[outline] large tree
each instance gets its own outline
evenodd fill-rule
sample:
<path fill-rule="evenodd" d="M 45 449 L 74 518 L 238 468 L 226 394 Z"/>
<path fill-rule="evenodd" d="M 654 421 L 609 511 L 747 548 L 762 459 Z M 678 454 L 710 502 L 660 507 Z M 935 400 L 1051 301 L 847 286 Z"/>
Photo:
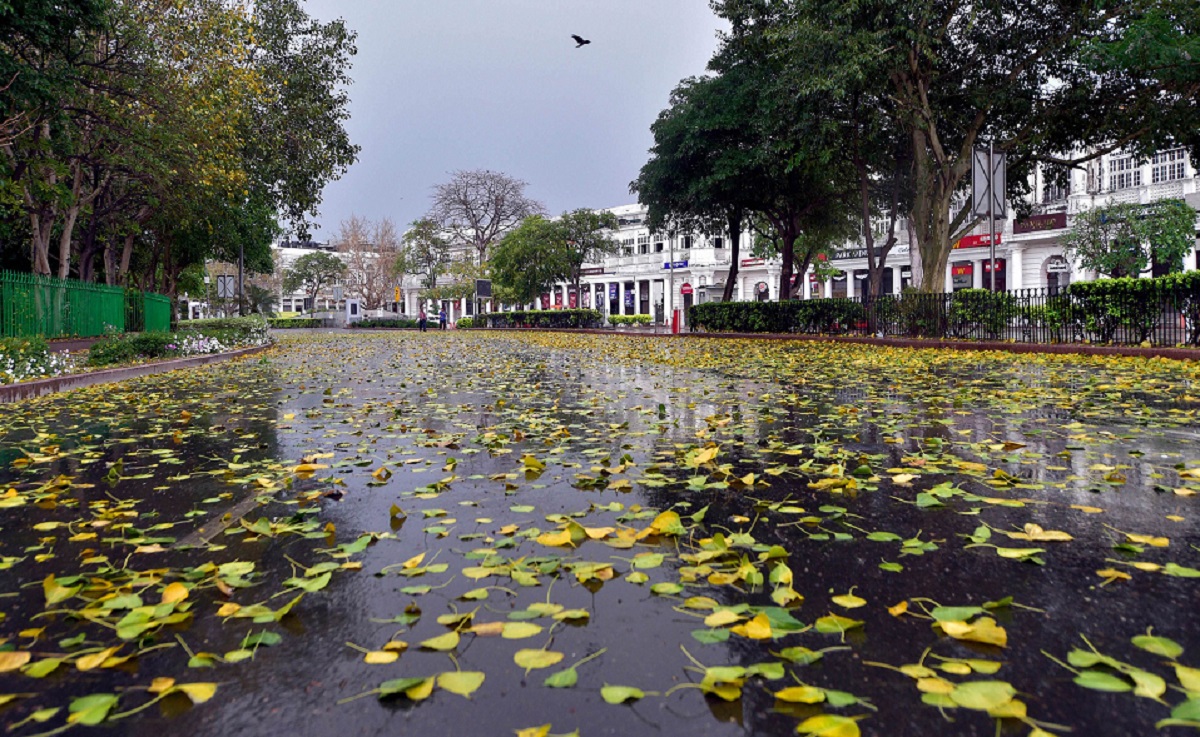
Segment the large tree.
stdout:
<path fill-rule="evenodd" d="M 129 284 L 171 292 L 179 275 L 192 263 L 227 257 L 231 239 L 217 233 L 231 228 L 244 234 L 272 231 L 278 215 L 299 229 L 316 208 L 322 187 L 352 162 L 356 150 L 345 137 L 347 71 L 354 38 L 340 22 L 318 23 L 308 18 L 295 0 L 266 0 L 249 6 L 232 0 L 124 0 L 54 3 L 22 0 L 16 14 L 29 29 L 0 36 L 0 67 L 25 64 L 0 100 L 0 121 L 9 121 L 8 134 L 0 134 L 0 203 L 17 194 L 20 224 L 6 210 L 0 234 L 27 239 L 30 266 L 35 272 Z M 0 1 L 0 29 L 9 30 L 15 22 Z M 267 252 L 256 234 L 252 261 Z M 219 221 L 231 216 L 238 222 L 229 227 Z"/>
<path fill-rule="evenodd" d="M 651 223 L 672 219 L 689 229 L 719 220 L 740 232 L 743 212 L 752 213 L 751 222 L 766 223 L 772 233 L 766 241 L 777 245 L 782 263 L 779 290 L 780 300 L 792 299 L 798 289 L 792 274 L 805 272 L 819 252 L 828 247 L 827 239 L 815 236 L 828 233 L 844 220 L 845 200 L 852 190 L 848 164 L 832 153 L 842 124 L 826 101 L 804 93 L 785 72 L 787 60 L 772 52 L 771 28 L 779 25 L 781 7 L 765 13 L 771 22 L 735 23 L 709 65 L 714 76 L 684 81 L 672 96 L 672 106 L 655 122 L 655 146 L 652 157 L 633 186 L 651 210 Z M 730 298 L 739 260 L 734 254 L 724 296 Z"/>
<path fill-rule="evenodd" d="M 489 249 L 501 237 L 531 215 L 544 213 L 543 205 L 525 195 L 526 183 L 503 173 L 486 170 L 460 171 L 452 173 L 449 181 L 435 186 L 432 205 L 427 218 L 437 223 L 448 238 L 452 247 L 468 250 L 473 249 L 479 265 L 486 263 Z"/>
<path fill-rule="evenodd" d="M 608 211 L 598 212 L 586 209 L 577 209 L 551 221 L 539 215 L 528 217 L 497 244 L 489 265 L 494 282 L 519 302 L 531 302 L 557 282 L 566 282 L 573 286 L 576 295 L 580 294 L 582 268 L 585 263 L 597 263 L 606 255 L 615 254 L 620 246 L 611 234 L 618 226 L 617 217 Z"/>
<path fill-rule="evenodd" d="M 444 271 L 449 260 L 449 245 L 436 221 L 428 218 L 422 218 L 413 222 L 402 237 L 399 251 L 393 262 L 393 273 L 399 277 L 410 274 L 419 276 L 423 289 L 432 289 L 436 287 L 438 278 Z"/>
<path fill-rule="evenodd" d="M 333 285 L 344 279 L 347 273 L 347 268 L 344 262 L 335 255 L 321 251 L 316 251 L 299 257 L 284 273 L 283 290 L 290 293 L 303 289 L 315 308 L 315 300 L 322 287 Z"/>
<path fill-rule="evenodd" d="M 356 35 L 340 18 L 325 23 L 307 15 L 302 0 L 256 0 L 253 21 L 253 43 L 248 64 L 256 73 L 263 90 L 247 117 L 243 155 L 251 181 L 268 193 L 281 217 L 305 240 L 310 218 L 316 216 L 325 184 L 340 177 L 356 160 L 360 147 L 352 143 L 344 126 L 350 117 L 348 88 L 351 58 L 356 54 Z"/>
<path fill-rule="evenodd" d="M 651 128 L 654 140 L 649 159 L 629 188 L 647 208 L 650 226 L 656 230 L 713 231 L 725 228 L 731 247 L 731 259 L 722 300 L 731 301 L 740 263 L 740 244 L 745 214 L 755 203 L 757 160 L 753 152 L 754 138 L 753 118 L 756 108 L 753 81 L 743 79 L 742 68 L 721 76 L 685 79 L 672 93 L 669 107 L 662 112 Z"/>
<path fill-rule="evenodd" d="M 341 223 L 337 235 L 333 238 L 332 243 L 345 261 L 347 268 L 347 287 L 351 295 L 361 298 L 366 309 L 378 309 L 391 300 L 395 281 L 395 268 L 397 256 L 400 252 L 400 243 L 391 220 L 385 218 L 376 222 L 353 214 Z"/>
<path fill-rule="evenodd" d="M 912 196 L 907 212 L 922 270 L 921 289 L 940 292 L 952 243 L 976 223 L 963 205 L 973 147 L 990 141 L 1009 154 L 1009 194 L 1022 193 L 1030 166 L 1040 161 L 1072 166 L 1124 146 L 1145 152 L 1169 141 L 1187 141 L 1196 146 L 1200 73 L 1190 52 L 1200 20 L 1200 5 L 1180 0 L 1135 0 L 1131 2 L 990 0 L 965 5 L 951 0 L 872 0 L 848 4 L 837 0 L 722 0 L 713 5 L 737 30 L 765 25 L 799 90 L 866 94 L 895 103 L 882 110 L 888 125 L 905 140 L 911 168 Z"/>
<path fill-rule="evenodd" d="M 1138 276 L 1153 264 L 1161 266 L 1165 272 L 1181 270 L 1184 255 L 1194 250 L 1196 211 L 1181 200 L 1168 198 L 1146 206 L 1135 204 L 1114 204 L 1085 211 L 1076 215 L 1071 230 L 1063 237 L 1063 250 L 1067 258 L 1079 261 L 1082 266 L 1109 277 Z"/>

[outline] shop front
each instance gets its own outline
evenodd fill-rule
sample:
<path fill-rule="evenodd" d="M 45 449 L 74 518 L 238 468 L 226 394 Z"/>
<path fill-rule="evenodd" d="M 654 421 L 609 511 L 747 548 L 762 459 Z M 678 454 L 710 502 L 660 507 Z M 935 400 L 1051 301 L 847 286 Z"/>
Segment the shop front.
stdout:
<path fill-rule="evenodd" d="M 956 292 L 973 287 L 974 271 L 974 264 L 969 261 L 956 261 L 951 264 L 951 269 L 952 291 Z"/>
<path fill-rule="evenodd" d="M 832 289 L 831 296 L 834 298 L 846 298 L 848 295 L 848 277 L 846 272 L 838 272 L 832 276 Z"/>
<path fill-rule="evenodd" d="M 1070 264 L 1063 256 L 1055 254 L 1046 259 L 1043 266 L 1043 273 L 1048 293 L 1054 294 L 1068 286 L 1070 282 L 1071 268 Z"/>
<path fill-rule="evenodd" d="M 999 257 L 996 261 L 994 291 L 1001 292 L 1006 291 L 1007 287 L 1006 274 L 1006 259 Z M 983 261 L 983 282 L 982 287 L 986 289 L 993 289 L 991 264 L 989 261 Z"/>

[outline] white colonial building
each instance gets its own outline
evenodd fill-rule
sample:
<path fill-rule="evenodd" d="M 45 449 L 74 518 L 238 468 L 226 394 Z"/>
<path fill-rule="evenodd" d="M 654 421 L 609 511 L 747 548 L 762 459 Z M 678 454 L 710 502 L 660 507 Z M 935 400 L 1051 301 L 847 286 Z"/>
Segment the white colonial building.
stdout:
<path fill-rule="evenodd" d="M 1183 149 L 1172 149 L 1142 160 L 1120 153 L 1107 155 L 1071 173 L 1064 185 L 1051 182 L 1039 171 L 1031 182 L 1033 216 L 1017 220 L 1012 209 L 996 225 L 996 287 L 1001 290 L 1052 289 L 1097 277 L 1064 258 L 1061 240 L 1077 213 L 1115 203 L 1148 203 L 1176 197 L 1200 211 L 1200 175 Z M 669 324 L 674 311 L 721 299 L 730 266 L 731 250 L 727 234 L 670 234 L 651 231 L 646 222 L 646 209 L 638 204 L 609 208 L 620 224 L 613 236 L 620 245 L 618 253 L 584 267 L 580 295 L 568 284 L 557 284 L 526 308 L 543 309 L 589 307 L 608 315 L 649 315 L 655 324 Z M 812 269 L 800 279 L 802 298 L 862 296 L 868 279 L 864 245 L 852 242 L 835 251 L 827 263 L 836 274 L 821 282 Z M 944 278 L 945 291 L 988 287 L 991 269 L 989 236 L 986 222 L 955 243 Z M 741 236 L 738 274 L 732 293 L 736 301 L 779 299 L 780 260 L 752 256 L 753 235 L 748 231 Z M 897 294 L 920 278 L 921 270 L 906 222 L 897 225 L 897 241 L 885 262 L 883 292 Z M 395 309 L 411 318 L 424 306 L 432 315 L 445 308 L 451 321 L 475 314 L 474 299 L 447 300 L 437 304 L 421 301 L 420 277 L 408 276 L 399 284 L 401 297 Z M 326 244 L 283 244 L 276 250 L 277 264 L 287 264 L 315 248 L 333 250 Z M 299 311 L 303 306 L 303 295 L 281 295 L 282 311 Z M 1200 269 L 1200 237 L 1197 246 L 1185 260 L 1185 270 Z M 331 290 L 319 298 L 315 309 L 337 308 Z"/>
<path fill-rule="evenodd" d="M 1115 203 L 1149 203 L 1168 198 L 1181 199 L 1200 212 L 1200 176 L 1183 149 L 1172 149 L 1140 161 L 1126 154 L 1108 154 L 1080 170 L 1072 171 L 1065 186 L 1051 183 L 1039 171 L 1033 182 L 1033 215 L 1018 220 L 1012 210 L 996 223 L 996 288 L 1001 290 L 1054 289 L 1073 281 L 1097 278 L 1063 256 L 1061 240 L 1077 213 Z M 731 249 L 725 237 L 696 234 L 671 236 L 651 232 L 645 224 L 645 207 L 629 205 L 610 209 L 622 224 L 615 236 L 621 245 L 620 253 L 585 268 L 581 303 L 568 285 L 560 284 L 543 297 L 539 306 L 550 308 L 581 304 L 609 314 L 650 314 L 655 322 L 669 321 L 673 309 L 720 299 L 728 273 Z M 822 283 L 812 269 L 802 277 L 802 297 L 860 297 L 865 291 L 867 272 L 865 247 L 854 242 L 836 251 L 828 263 L 839 272 Z M 990 242 L 986 222 L 955 243 L 944 278 L 945 291 L 988 287 L 990 274 Z M 732 299 L 741 301 L 778 299 L 780 260 L 756 258 L 750 253 L 751 233 L 742 234 L 739 269 Z M 921 272 L 906 223 L 897 226 L 897 240 L 884 266 L 883 291 L 892 294 L 914 285 Z M 1196 249 L 1185 258 L 1184 269 L 1200 269 L 1200 224 L 1198 220 Z"/>

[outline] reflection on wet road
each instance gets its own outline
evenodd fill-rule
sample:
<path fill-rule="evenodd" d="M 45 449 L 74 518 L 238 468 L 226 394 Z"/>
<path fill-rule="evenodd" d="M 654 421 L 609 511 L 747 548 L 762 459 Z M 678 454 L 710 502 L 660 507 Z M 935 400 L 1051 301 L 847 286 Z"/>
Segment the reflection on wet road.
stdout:
<path fill-rule="evenodd" d="M 0 408 L 4 468 L 0 490 L 0 712 L 19 736 L 93 722 L 115 734 L 505 734 L 550 723 L 549 734 L 795 734 L 996 734 L 1148 734 L 1195 690 L 1200 679 L 1200 625 L 1193 615 L 1200 564 L 1194 494 L 1200 490 L 1198 368 L 1171 361 L 916 351 L 827 344 L 535 334 L 367 334 L 290 335 L 264 357 Z"/>

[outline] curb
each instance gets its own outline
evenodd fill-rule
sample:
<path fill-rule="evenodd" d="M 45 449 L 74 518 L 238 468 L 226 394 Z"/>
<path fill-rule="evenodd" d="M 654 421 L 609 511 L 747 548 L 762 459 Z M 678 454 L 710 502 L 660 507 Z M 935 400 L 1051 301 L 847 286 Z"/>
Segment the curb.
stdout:
<path fill-rule="evenodd" d="M 268 344 L 225 353 L 196 356 L 153 363 L 108 369 L 5 385 L 0 385 L 0 404 L 19 402 L 55 393 L 64 392 L 99 384 L 117 382 L 179 369 L 190 368 L 253 355 L 264 351 L 272 346 Z"/>
<path fill-rule="evenodd" d="M 996 341 L 958 341 L 941 339 L 930 340 L 891 337 L 839 336 L 762 333 L 683 333 L 677 334 L 650 332 L 617 331 L 605 329 L 535 328 L 477 328 L 481 332 L 548 332 L 647 337 L 667 339 L 737 339 L 847 343 L 888 347 L 943 349 L 967 351 L 1001 351 L 1018 354 L 1040 354 L 1137 357 L 1194 361 L 1200 359 L 1200 350 L 1194 348 L 1119 346 L 1105 346 L 1085 344 L 1066 344 L 1012 343 Z"/>

